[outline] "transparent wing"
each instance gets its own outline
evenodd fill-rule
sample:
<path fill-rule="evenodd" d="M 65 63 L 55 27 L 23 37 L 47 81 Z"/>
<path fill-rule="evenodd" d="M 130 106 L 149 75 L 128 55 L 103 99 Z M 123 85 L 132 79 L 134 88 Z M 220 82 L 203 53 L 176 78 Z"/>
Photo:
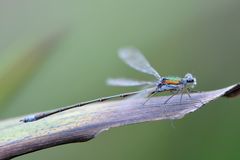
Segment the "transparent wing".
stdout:
<path fill-rule="evenodd" d="M 110 78 L 108 79 L 106 80 L 108 81 L 106 81 L 108 85 L 115 86 L 136 86 L 149 85 L 153 85 L 154 83 L 155 82 L 145 81 L 141 81 L 129 79 L 121 78 L 114 79 Z"/>
<path fill-rule="evenodd" d="M 119 50 L 118 54 L 121 59 L 127 64 L 133 68 L 141 72 L 143 72 L 154 76 L 158 79 L 161 79 L 161 77 L 158 73 L 149 63 L 139 50 L 135 48 L 122 48 L 124 49 L 119 49 Z"/>
<path fill-rule="evenodd" d="M 132 96 L 127 97 L 122 103 L 128 103 L 128 102 L 133 100 L 136 99 L 140 99 L 149 97 L 152 93 L 156 91 L 156 87 L 151 87 L 153 88 L 148 88 L 141 91 L 138 92 L 140 93 L 135 94 Z M 143 101 L 146 102 L 146 100 Z"/>

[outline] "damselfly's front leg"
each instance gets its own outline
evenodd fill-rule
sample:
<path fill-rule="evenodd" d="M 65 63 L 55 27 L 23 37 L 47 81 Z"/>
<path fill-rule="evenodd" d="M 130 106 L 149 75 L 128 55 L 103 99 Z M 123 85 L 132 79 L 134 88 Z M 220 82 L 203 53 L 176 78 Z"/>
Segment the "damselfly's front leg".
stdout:
<path fill-rule="evenodd" d="M 191 91 L 188 87 L 186 90 L 186 92 L 189 98 L 190 99 L 194 101 L 199 102 L 203 105 L 205 104 L 200 100 L 199 100 L 192 98 L 191 94 L 190 96 Z"/>

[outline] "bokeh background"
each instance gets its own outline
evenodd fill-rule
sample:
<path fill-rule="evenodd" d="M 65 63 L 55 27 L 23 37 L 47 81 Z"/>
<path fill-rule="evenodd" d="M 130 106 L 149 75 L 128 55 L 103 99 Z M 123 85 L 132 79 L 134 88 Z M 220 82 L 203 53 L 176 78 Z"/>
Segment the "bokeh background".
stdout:
<path fill-rule="evenodd" d="M 240 36 L 240 0 L 204 0 L 200 1 L 192 0 L 173 1 L 163 0 L 104 0 L 100 1 L 96 0 L 89 1 L 85 0 L 74 1 L 48 0 L 35 1 L 27 0 L 2 0 L 0 4 L 0 118 L 3 119 L 30 113 L 47 110 L 62 106 L 137 89 L 138 88 L 117 88 L 105 86 L 105 79 L 109 77 L 128 77 L 140 79 L 151 79 L 152 77 L 139 73 L 130 68 L 120 61 L 117 56 L 117 48 L 129 46 L 134 46 L 140 49 L 155 68 L 163 75 L 177 75 L 182 76 L 188 72 L 193 73 L 198 79 L 197 91 L 210 90 L 224 87 L 239 82 Z M 170 160 L 177 159 L 189 160 L 194 159 L 218 159 L 240 159 L 240 127 L 239 122 L 240 100 L 236 98 L 231 100 L 222 98 L 191 114 L 180 120 L 174 121 L 162 121 L 138 124 L 111 129 L 103 133 L 93 140 L 83 143 L 65 145 L 43 150 L 16 158 L 20 160 L 35 159 L 99 159 L 129 160 L 162 159 Z"/>

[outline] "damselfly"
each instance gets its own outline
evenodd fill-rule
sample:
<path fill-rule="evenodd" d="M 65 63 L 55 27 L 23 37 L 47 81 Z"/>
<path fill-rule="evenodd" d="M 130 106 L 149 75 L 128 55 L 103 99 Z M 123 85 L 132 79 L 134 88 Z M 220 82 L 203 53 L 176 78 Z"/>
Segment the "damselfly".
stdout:
<path fill-rule="evenodd" d="M 150 64 L 138 49 L 134 48 L 125 48 L 119 50 L 118 54 L 121 59 L 127 64 L 131 67 L 138 71 L 154 76 L 156 80 L 154 81 L 141 81 L 129 79 L 122 78 L 112 79 L 108 79 L 107 82 L 108 85 L 125 87 L 126 86 L 144 86 L 148 88 L 140 91 L 132 92 L 106 97 L 101 98 L 89 101 L 80 103 L 62 108 L 54 110 L 33 115 L 27 116 L 20 121 L 26 122 L 30 122 L 35 121 L 54 114 L 57 113 L 74 108 L 97 102 L 101 102 L 107 100 L 115 98 L 123 98 L 128 96 L 135 95 L 133 97 L 149 97 L 155 94 L 161 92 L 168 91 L 175 92 L 164 102 L 167 103 L 175 94 L 181 93 L 181 99 L 184 92 L 188 94 L 191 99 L 189 92 L 190 88 L 193 88 L 196 84 L 196 78 L 193 77 L 192 74 L 188 73 L 182 78 L 178 77 L 162 77 Z"/>

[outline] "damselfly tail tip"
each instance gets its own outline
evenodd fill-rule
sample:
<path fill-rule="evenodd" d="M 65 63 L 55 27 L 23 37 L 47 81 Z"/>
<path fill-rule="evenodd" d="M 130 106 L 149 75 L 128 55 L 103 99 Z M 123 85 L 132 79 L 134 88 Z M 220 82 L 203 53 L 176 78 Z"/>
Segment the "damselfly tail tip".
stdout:
<path fill-rule="evenodd" d="M 20 120 L 20 122 L 25 122 L 23 123 L 31 122 L 36 120 L 36 116 L 34 115 L 31 115 L 27 116 Z"/>

